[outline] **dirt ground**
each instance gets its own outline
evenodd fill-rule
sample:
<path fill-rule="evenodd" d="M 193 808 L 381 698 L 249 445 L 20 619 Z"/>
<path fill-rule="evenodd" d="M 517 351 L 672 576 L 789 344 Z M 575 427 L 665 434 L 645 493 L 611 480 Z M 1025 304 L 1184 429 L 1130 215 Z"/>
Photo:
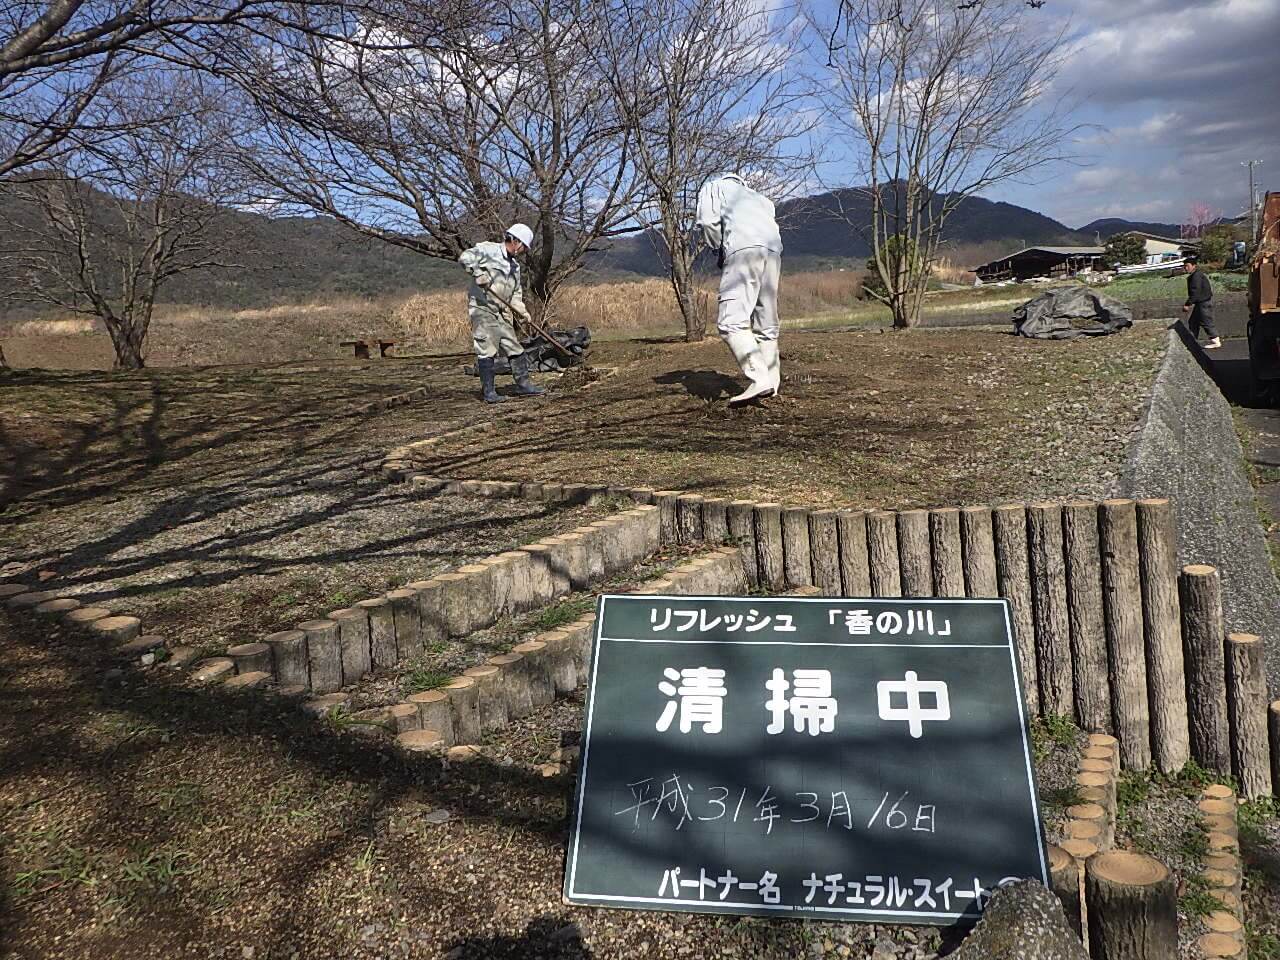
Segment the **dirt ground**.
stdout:
<path fill-rule="evenodd" d="M 549 404 L 539 422 L 448 439 L 435 448 L 426 469 L 457 477 L 611 483 L 800 503 L 889 508 L 950 505 L 1044 498 L 1095 497 L 1113 494 L 1163 349 L 1164 327 L 1152 322 L 1118 336 L 1071 342 L 1025 340 L 990 330 L 921 330 L 899 333 L 785 334 L 782 341 L 783 396 L 741 411 L 730 411 L 723 402 L 740 388 L 730 356 L 718 340 L 698 344 L 638 342 L 610 344 L 593 355 L 592 364 L 613 374 L 577 395 L 573 404 Z"/>

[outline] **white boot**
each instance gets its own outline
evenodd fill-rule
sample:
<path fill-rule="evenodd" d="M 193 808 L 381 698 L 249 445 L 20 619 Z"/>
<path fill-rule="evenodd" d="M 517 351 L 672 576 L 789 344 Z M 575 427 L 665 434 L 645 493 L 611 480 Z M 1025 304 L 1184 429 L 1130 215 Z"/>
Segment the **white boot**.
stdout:
<path fill-rule="evenodd" d="M 729 406 L 736 406 L 752 400 L 772 395 L 773 389 L 768 366 L 753 334 L 747 331 L 736 331 L 725 336 L 725 340 L 743 373 L 750 381 L 749 388 L 728 400 Z"/>
<path fill-rule="evenodd" d="M 780 394 L 780 362 L 778 340 L 765 340 L 757 342 L 760 352 L 769 374 L 769 379 L 774 395 Z"/>

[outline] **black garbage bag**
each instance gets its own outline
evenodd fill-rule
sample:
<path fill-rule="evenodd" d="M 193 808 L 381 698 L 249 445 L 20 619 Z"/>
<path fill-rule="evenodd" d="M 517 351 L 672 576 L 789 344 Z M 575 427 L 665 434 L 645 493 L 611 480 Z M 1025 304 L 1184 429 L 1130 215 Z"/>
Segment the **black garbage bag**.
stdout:
<path fill-rule="evenodd" d="M 531 371 L 539 372 L 555 372 L 583 363 L 588 353 L 591 341 L 589 327 L 579 326 L 568 330 L 550 330 L 551 335 L 564 349 L 559 349 L 542 334 L 520 340 L 529 361 Z M 500 353 L 495 359 L 495 372 L 499 374 L 510 374 L 509 360 Z M 473 364 L 465 368 L 465 374 L 475 376 L 477 372 Z"/>
<path fill-rule="evenodd" d="M 1031 338 L 1052 339 L 1070 339 L 1087 336 L 1098 336 L 1116 333 L 1133 325 L 1132 313 L 1126 305 L 1084 286 L 1076 285 L 1050 290 L 1020 306 L 1013 313 L 1013 322 L 1018 335 Z"/>

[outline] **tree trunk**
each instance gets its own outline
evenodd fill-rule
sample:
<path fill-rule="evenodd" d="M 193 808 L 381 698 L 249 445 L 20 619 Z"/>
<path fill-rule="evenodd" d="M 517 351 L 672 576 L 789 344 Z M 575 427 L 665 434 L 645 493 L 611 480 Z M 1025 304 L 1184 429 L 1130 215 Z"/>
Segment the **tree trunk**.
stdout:
<path fill-rule="evenodd" d="M 671 259 L 671 281 L 685 329 L 685 341 L 690 342 L 700 342 L 705 338 L 707 319 L 705 312 L 700 309 L 693 280 L 692 258 L 688 249 L 682 245 L 670 247 Z"/>
<path fill-rule="evenodd" d="M 145 327 L 140 335 L 136 324 L 130 320 L 112 316 L 107 316 L 102 318 L 111 339 L 116 357 L 113 369 L 122 370 L 135 370 L 143 368 L 144 362 L 141 350 Z"/>
<path fill-rule="evenodd" d="M 1090 858 L 1085 867 L 1085 884 L 1091 956 L 1097 960 L 1166 960 L 1178 954 L 1176 889 L 1174 881 L 1167 868 L 1156 860 L 1138 853 L 1114 852 Z"/>

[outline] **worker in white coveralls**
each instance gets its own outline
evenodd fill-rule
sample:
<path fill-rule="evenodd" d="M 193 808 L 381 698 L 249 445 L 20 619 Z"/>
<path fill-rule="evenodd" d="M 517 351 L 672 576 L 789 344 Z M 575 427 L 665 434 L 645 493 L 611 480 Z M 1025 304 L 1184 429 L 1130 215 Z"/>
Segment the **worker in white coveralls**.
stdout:
<path fill-rule="evenodd" d="M 481 381 L 484 400 L 489 403 L 500 403 L 504 398 L 497 393 L 495 383 L 495 358 L 500 351 L 508 359 L 518 395 L 532 396 L 544 393 L 529 378 L 528 359 L 513 327 L 513 315 L 529 320 L 529 313 L 523 302 L 520 267 L 516 258 L 528 250 L 533 240 L 532 229 L 523 223 L 515 223 L 507 230 L 502 242 L 482 241 L 461 254 L 459 261 L 470 274 L 473 281 L 469 289 L 468 307 L 478 374 Z"/>
<path fill-rule="evenodd" d="M 750 382 L 746 390 L 728 400 L 731 407 L 778 393 L 780 385 L 778 294 L 782 245 L 772 201 L 748 187 L 740 175 L 729 173 L 711 179 L 700 189 L 695 220 L 709 246 L 720 251 L 721 276 L 718 301 L 718 331 Z"/>

